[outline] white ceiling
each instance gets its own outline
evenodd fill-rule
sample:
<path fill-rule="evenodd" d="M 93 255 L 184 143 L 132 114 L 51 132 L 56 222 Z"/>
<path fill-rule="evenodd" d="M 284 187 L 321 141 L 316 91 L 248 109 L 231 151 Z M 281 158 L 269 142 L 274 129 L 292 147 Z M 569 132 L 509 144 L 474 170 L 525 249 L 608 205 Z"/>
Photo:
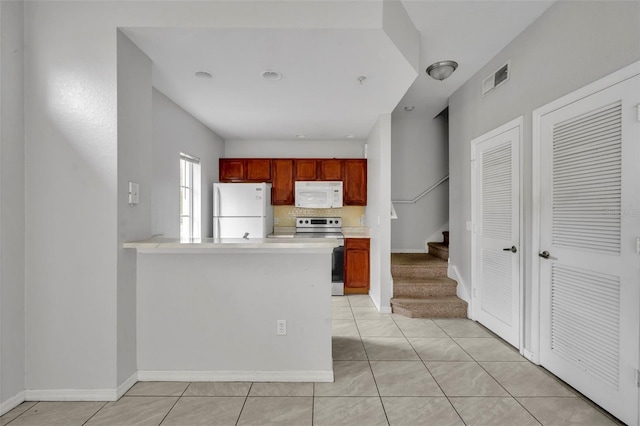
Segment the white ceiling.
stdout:
<path fill-rule="evenodd" d="M 308 140 L 345 139 L 347 135 L 354 135 L 356 139 L 365 139 L 380 114 L 394 110 L 408 117 L 432 117 L 445 107 L 449 96 L 553 3 L 546 1 L 404 1 L 404 6 L 421 36 L 420 71 L 418 77 L 382 29 L 256 29 L 127 28 L 124 32 L 153 60 L 153 83 L 155 87 L 226 140 L 288 140 L 304 134 Z M 461 66 L 450 78 L 442 82 L 431 79 L 424 71 L 430 63 L 447 59 L 456 60 Z M 284 76 L 278 81 L 265 80 L 261 74 L 268 70 L 276 70 Z M 206 79 L 194 77 L 195 71 L 208 71 L 214 78 Z M 414 112 L 403 111 L 405 105 L 415 105 Z M 361 84 L 357 76 L 367 76 Z"/>
<path fill-rule="evenodd" d="M 496 1 L 477 0 L 471 1 L 435 1 L 401 0 L 414 24 L 420 33 L 421 44 L 420 61 L 420 74 L 401 101 L 394 112 L 406 117 L 434 117 L 448 105 L 448 98 L 462 85 L 553 4 L 555 0 L 551 1 L 536 0 L 532 1 L 520 0 Z M 445 81 L 437 81 L 428 76 L 425 71 L 430 64 L 444 60 L 453 60 L 459 63 L 459 68 Z M 403 111 L 406 105 L 412 105 L 416 108 L 411 112 Z"/>

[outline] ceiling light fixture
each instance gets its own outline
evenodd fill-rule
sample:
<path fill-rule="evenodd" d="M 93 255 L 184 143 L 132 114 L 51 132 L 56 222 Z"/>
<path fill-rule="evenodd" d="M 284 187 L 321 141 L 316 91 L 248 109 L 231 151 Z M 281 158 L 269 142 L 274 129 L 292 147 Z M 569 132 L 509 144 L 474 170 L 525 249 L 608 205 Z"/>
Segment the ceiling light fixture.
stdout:
<path fill-rule="evenodd" d="M 279 80 L 282 78 L 282 74 L 279 72 L 271 70 L 267 70 L 262 73 L 262 77 L 267 80 Z"/>
<path fill-rule="evenodd" d="M 364 81 L 368 78 L 366 76 L 362 75 L 360 76 L 358 76 L 357 79 L 360 85 L 363 85 Z"/>
<path fill-rule="evenodd" d="M 409 105 L 404 107 L 404 110 L 409 112 L 414 110 L 415 106 L 411 105 Z"/>
<path fill-rule="evenodd" d="M 347 134 L 344 136 L 348 139 L 352 139 L 355 138 L 355 135 L 353 134 Z"/>
<path fill-rule="evenodd" d="M 448 60 L 446 61 L 437 62 L 431 65 L 426 69 L 426 73 L 435 79 L 441 81 L 449 77 L 458 67 L 458 63 L 454 61 Z"/>
<path fill-rule="evenodd" d="M 205 79 L 209 79 L 213 78 L 213 75 L 211 73 L 204 71 L 197 71 L 194 73 L 195 77 Z"/>
<path fill-rule="evenodd" d="M 296 134 L 295 137 L 299 139 L 304 139 L 306 138 L 306 134 Z"/>

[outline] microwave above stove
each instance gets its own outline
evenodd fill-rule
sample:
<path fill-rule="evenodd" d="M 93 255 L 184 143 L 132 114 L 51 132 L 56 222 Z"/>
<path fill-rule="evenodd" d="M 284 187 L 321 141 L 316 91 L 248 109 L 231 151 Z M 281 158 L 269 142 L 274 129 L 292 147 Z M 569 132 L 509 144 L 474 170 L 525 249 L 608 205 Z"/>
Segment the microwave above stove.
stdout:
<path fill-rule="evenodd" d="M 309 208 L 339 208 L 343 206 L 343 181 L 295 181 L 295 203 L 296 207 Z"/>

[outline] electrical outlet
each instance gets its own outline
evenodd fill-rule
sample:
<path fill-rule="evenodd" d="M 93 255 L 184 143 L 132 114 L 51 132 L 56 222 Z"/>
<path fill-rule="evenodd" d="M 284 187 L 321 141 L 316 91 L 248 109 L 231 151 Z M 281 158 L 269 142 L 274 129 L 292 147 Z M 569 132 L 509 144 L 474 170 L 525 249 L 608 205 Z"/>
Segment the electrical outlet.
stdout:
<path fill-rule="evenodd" d="M 285 335 L 287 334 L 286 325 L 286 320 L 277 320 L 277 335 Z"/>
<path fill-rule="evenodd" d="M 278 225 L 279 223 L 279 218 L 275 217 L 274 220 L 274 225 Z"/>
<path fill-rule="evenodd" d="M 365 216 L 361 216 L 360 219 L 360 225 L 363 226 L 365 222 Z"/>

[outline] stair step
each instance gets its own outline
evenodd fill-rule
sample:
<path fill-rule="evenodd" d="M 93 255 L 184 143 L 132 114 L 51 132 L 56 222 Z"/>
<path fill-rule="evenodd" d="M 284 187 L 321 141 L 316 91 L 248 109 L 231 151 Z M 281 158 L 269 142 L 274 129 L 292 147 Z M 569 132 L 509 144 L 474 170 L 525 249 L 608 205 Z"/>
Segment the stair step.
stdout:
<path fill-rule="evenodd" d="M 392 312 L 413 318 L 467 318 L 467 303 L 455 296 L 449 296 L 445 297 L 415 298 L 391 298 Z"/>
<path fill-rule="evenodd" d="M 449 256 L 449 250 L 448 246 L 444 243 L 432 242 L 427 243 L 429 249 L 429 253 L 444 260 L 448 260 Z"/>
<path fill-rule="evenodd" d="M 449 245 L 449 231 L 444 231 L 442 232 L 443 236 L 443 240 L 444 244 Z"/>
<path fill-rule="evenodd" d="M 457 282 L 446 277 L 434 277 L 430 278 L 418 277 L 400 277 L 394 277 L 393 290 L 394 297 L 398 298 L 407 297 L 429 297 L 456 296 Z"/>
<path fill-rule="evenodd" d="M 442 259 L 427 253 L 392 253 L 391 258 L 391 267 L 393 278 L 402 276 L 405 277 L 446 277 L 448 264 Z"/>

